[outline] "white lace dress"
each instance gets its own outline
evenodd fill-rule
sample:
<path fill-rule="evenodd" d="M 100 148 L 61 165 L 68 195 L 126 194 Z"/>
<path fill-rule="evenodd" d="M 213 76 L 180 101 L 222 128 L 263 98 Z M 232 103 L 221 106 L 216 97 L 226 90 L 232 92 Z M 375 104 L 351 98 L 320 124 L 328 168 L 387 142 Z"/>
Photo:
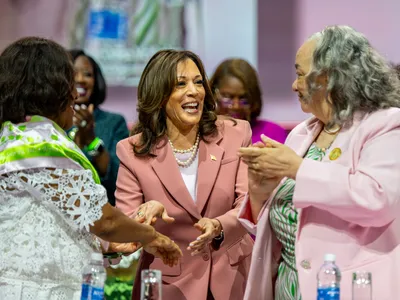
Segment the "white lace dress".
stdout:
<path fill-rule="evenodd" d="M 66 169 L 49 169 L 39 168 L 26 171 L 11 172 L 0 177 L 0 299 L 46 300 L 75 299 L 80 299 L 81 270 L 88 261 L 89 256 L 95 244 L 95 237 L 89 233 L 89 226 L 101 217 L 103 205 L 107 203 L 106 193 L 104 188 L 94 182 L 92 173 L 88 170 Z"/>

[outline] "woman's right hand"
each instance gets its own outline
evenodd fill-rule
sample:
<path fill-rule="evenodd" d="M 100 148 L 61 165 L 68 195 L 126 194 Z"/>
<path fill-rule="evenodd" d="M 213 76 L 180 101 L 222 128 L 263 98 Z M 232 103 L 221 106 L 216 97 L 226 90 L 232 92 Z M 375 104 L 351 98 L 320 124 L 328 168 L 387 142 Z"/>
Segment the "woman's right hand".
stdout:
<path fill-rule="evenodd" d="M 135 220 L 148 225 L 154 225 L 158 218 L 161 217 L 163 221 L 169 224 L 175 221 L 175 219 L 169 216 L 165 208 L 160 202 L 153 200 L 151 200 L 139 206 L 139 207 L 136 213 Z"/>
<path fill-rule="evenodd" d="M 157 232 L 156 234 L 156 238 L 147 244 L 143 245 L 143 249 L 147 252 L 157 257 L 162 259 L 165 264 L 171 267 L 178 264 L 180 257 L 182 257 L 182 252 L 177 244 L 166 236 L 163 235 Z"/>
<path fill-rule="evenodd" d="M 269 199 L 274 190 L 279 184 L 283 178 L 276 178 L 278 177 L 271 178 L 267 178 L 255 173 L 251 170 L 248 170 L 248 179 L 249 195 L 252 202 L 258 202 L 262 204 Z"/>

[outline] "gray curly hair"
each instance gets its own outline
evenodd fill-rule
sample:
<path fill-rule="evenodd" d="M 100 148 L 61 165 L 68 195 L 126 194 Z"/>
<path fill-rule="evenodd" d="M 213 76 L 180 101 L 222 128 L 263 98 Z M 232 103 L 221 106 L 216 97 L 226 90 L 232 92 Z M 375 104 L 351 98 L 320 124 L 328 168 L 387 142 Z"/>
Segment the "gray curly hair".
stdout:
<path fill-rule="evenodd" d="M 335 124 L 346 126 L 352 124 L 354 113 L 359 112 L 363 115 L 382 109 L 393 107 L 400 107 L 400 81 L 394 69 L 370 44 L 366 37 L 349 26 L 330 26 L 312 36 L 308 40 L 316 40 L 316 47 L 313 53 L 311 70 L 307 76 L 306 81 L 311 95 L 323 86 L 316 84 L 316 78 L 320 75 L 327 74 L 326 99 L 331 102 L 333 115 L 331 122 L 326 126 L 330 127 Z M 311 96 L 305 101 L 311 101 Z"/>

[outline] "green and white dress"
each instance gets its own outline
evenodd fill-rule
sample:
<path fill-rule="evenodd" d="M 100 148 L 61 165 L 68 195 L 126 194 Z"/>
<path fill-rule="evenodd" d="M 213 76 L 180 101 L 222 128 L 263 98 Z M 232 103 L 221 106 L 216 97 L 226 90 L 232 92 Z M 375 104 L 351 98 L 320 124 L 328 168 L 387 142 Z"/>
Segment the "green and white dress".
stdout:
<path fill-rule="evenodd" d="M 298 219 L 298 213 L 292 202 L 295 186 L 295 181 L 292 179 L 287 179 L 278 190 L 272 202 L 270 212 L 270 221 L 272 229 L 277 238 L 282 243 L 282 261 L 279 266 L 277 280 L 275 284 L 275 300 L 299 300 L 301 297 L 298 280 L 298 274 L 296 269 L 295 248 L 295 243 Z M 313 143 L 305 156 L 305 158 L 321 161 L 325 154 L 325 152 L 319 148 Z"/>
<path fill-rule="evenodd" d="M 49 299 L 64 299 L 79 300 L 81 295 L 82 268 L 86 265 L 91 252 L 100 250 L 97 239 L 89 231 L 91 225 L 102 217 L 102 208 L 107 202 L 106 191 L 100 182 L 97 172 L 79 148 L 73 143 L 59 126 L 50 120 L 39 116 L 33 116 L 29 122 L 14 124 L 8 121 L 0 124 L 0 287 L 0 299 Z"/>

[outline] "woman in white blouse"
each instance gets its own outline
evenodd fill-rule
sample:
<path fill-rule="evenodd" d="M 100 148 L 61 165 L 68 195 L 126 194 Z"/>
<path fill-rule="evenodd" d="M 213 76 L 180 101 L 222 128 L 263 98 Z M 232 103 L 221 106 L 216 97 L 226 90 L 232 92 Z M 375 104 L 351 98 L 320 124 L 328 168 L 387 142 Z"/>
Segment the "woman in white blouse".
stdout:
<path fill-rule="evenodd" d="M 31 37 L 19 40 L 7 47 L 0 56 L 0 122 L 2 126 L 0 133 L 0 299 L 80 299 L 81 272 L 91 252 L 97 248 L 99 243 L 92 233 L 107 241 L 122 243 L 139 242 L 144 246 L 144 250 L 162 259 L 164 263 L 173 266 L 178 262 L 181 252 L 174 242 L 157 232 L 150 226 L 139 223 L 129 218 L 107 203 L 106 191 L 100 184 L 97 173 L 78 147 L 63 132 L 72 126 L 73 103 L 77 95 L 74 85 L 74 70 L 69 56 L 61 46 L 49 40 Z M 31 116 L 28 122 L 26 116 Z"/>

